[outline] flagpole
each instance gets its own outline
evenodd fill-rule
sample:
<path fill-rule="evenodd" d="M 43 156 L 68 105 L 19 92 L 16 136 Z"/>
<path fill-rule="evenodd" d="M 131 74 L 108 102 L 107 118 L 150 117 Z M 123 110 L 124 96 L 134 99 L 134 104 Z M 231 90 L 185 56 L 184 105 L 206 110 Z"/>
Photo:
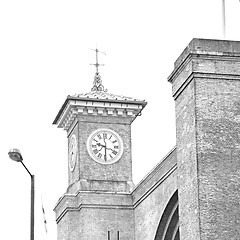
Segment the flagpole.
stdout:
<path fill-rule="evenodd" d="M 42 195 L 41 198 L 42 210 L 44 223 L 45 231 L 46 236 L 47 234 L 47 223 L 46 219 L 45 212 L 43 204 Z"/>
<path fill-rule="evenodd" d="M 222 0 L 222 16 L 223 30 L 223 37 L 225 40 L 226 36 L 226 21 L 225 6 L 225 0 Z"/>

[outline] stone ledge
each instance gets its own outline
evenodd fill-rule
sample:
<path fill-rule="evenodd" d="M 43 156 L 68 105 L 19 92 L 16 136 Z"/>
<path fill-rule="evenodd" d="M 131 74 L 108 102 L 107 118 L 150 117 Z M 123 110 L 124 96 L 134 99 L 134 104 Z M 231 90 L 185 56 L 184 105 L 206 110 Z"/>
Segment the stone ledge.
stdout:
<path fill-rule="evenodd" d="M 168 82 L 175 83 L 176 78 L 184 79 L 188 75 L 192 72 L 215 73 L 226 74 L 225 70 L 228 69 L 222 65 L 229 64 L 229 74 L 231 73 L 231 69 L 235 69 L 234 74 L 240 74 L 240 45 L 240 41 L 222 41 L 218 40 L 198 39 L 193 39 L 185 49 L 180 56 L 176 61 L 174 65 L 174 69 L 168 78 Z M 239 68 L 233 67 L 234 64 L 238 64 Z M 235 72 L 237 68 L 239 71 Z"/>
<path fill-rule="evenodd" d="M 133 209 L 132 198 L 131 194 L 126 193 L 104 192 L 104 193 L 100 191 L 79 191 L 78 193 L 74 194 L 65 194 L 60 198 L 58 202 L 54 208 L 54 210 L 56 214 L 56 221 L 59 222 L 64 215 L 69 211 L 79 211 L 84 208 L 85 208 L 114 209 L 132 210 Z"/>
<path fill-rule="evenodd" d="M 107 116 L 131 118 L 131 123 L 137 116 L 141 115 L 142 109 L 146 106 L 147 102 L 119 102 L 121 101 L 115 102 L 111 102 L 108 100 L 90 100 L 73 99 L 70 97 L 68 97 L 59 112 L 53 123 L 53 124 L 57 124 L 59 128 L 63 128 L 67 131 L 75 119 L 77 115 L 81 116 Z"/>
<path fill-rule="evenodd" d="M 126 181 L 100 180 L 94 180 L 80 179 L 68 187 L 67 192 L 68 193 L 73 194 L 80 190 L 81 191 L 100 191 L 105 192 L 124 193 L 130 193 L 132 190 L 134 186 L 133 182 L 131 181 Z"/>
<path fill-rule="evenodd" d="M 206 55 L 206 54 L 210 55 L 231 56 L 240 56 L 240 41 L 217 40 L 215 39 L 203 39 L 193 38 L 192 40 L 177 59 L 174 64 L 174 68 L 177 68 L 186 59 L 189 54 L 193 53 Z"/>

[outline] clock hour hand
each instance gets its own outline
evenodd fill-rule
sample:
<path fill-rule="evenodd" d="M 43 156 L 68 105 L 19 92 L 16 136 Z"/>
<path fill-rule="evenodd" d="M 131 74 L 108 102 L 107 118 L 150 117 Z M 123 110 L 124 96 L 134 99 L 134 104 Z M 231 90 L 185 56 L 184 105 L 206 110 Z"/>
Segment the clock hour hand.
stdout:
<path fill-rule="evenodd" d="M 102 143 L 98 143 L 95 145 L 103 147 L 101 149 L 104 147 L 105 149 L 106 147 L 107 146 L 100 144 Z"/>

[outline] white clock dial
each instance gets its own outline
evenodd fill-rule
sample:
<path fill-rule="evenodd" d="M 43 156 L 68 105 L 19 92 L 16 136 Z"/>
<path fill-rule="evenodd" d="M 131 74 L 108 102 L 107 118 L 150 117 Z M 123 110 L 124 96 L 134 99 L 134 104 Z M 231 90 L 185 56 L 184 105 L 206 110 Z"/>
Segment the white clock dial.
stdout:
<path fill-rule="evenodd" d="M 89 136 L 87 143 L 87 147 L 89 155 L 96 161 L 103 164 L 111 164 L 116 162 L 121 158 L 123 151 L 123 143 L 121 137 L 115 132 L 109 129 L 99 129 L 95 131 Z"/>
<path fill-rule="evenodd" d="M 70 171 L 73 171 L 75 167 L 76 163 L 77 153 L 77 139 L 75 135 L 76 134 L 73 134 L 70 139 L 69 144 L 69 167 Z"/>

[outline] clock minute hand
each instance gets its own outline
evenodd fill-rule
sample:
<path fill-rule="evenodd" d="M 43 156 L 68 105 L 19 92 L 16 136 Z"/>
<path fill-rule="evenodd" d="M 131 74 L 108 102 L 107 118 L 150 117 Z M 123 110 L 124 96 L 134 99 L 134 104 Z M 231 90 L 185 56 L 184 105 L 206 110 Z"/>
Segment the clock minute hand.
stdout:
<path fill-rule="evenodd" d="M 104 145 L 105 150 L 105 154 L 104 157 L 106 163 L 107 160 L 107 145 L 105 139 L 104 137 L 104 139 L 105 147 Z"/>

